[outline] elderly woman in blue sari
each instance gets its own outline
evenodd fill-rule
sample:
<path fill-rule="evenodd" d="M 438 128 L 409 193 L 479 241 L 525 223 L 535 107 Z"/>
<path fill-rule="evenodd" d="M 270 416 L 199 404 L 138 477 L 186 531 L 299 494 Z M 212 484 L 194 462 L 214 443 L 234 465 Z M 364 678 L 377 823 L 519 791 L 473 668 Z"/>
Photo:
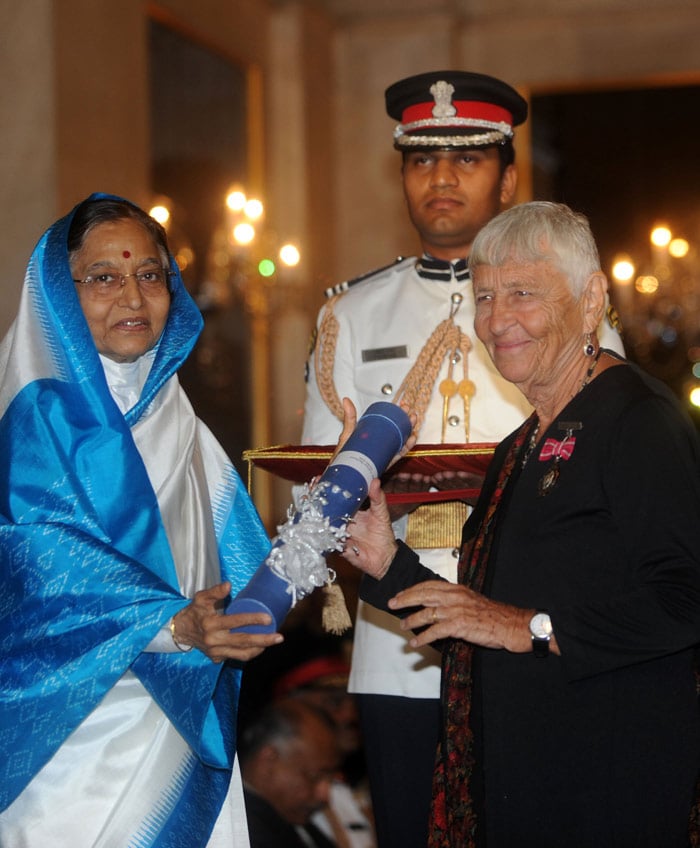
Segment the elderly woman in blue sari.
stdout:
<path fill-rule="evenodd" d="M 0 348 L 0 559 L 2 574 L 0 609 L 2 736 L 0 843 L 5 848 L 62 844 L 74 846 L 248 846 L 240 779 L 235 758 L 235 721 L 241 664 L 283 638 L 278 634 L 249 634 L 234 629 L 247 624 L 269 624 L 268 615 L 224 615 L 225 598 L 241 589 L 270 549 L 267 535 L 235 470 L 214 437 L 194 413 L 175 375 L 198 337 L 203 322 L 169 255 L 164 230 L 142 210 L 119 198 L 94 194 L 46 231 L 31 257 L 18 316 Z"/>

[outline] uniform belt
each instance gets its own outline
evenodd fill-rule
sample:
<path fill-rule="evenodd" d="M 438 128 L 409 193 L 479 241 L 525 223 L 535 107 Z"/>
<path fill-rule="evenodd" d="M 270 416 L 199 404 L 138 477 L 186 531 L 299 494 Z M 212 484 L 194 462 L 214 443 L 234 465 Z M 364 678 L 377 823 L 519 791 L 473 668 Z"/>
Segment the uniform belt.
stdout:
<path fill-rule="evenodd" d="M 406 535 L 406 544 L 415 549 L 448 548 L 460 548 L 463 526 L 467 518 L 469 509 L 468 505 L 459 501 L 448 501 L 432 504 L 424 504 L 409 514 Z"/>

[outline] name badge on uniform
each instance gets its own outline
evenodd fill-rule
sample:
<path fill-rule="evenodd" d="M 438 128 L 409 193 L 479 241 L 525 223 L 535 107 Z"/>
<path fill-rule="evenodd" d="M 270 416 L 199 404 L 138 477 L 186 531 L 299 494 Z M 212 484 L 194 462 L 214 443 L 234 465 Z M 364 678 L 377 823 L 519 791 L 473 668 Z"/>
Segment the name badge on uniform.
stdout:
<path fill-rule="evenodd" d="M 408 349 L 406 345 L 363 350 L 361 356 L 363 362 L 372 362 L 393 359 L 408 358 Z"/>

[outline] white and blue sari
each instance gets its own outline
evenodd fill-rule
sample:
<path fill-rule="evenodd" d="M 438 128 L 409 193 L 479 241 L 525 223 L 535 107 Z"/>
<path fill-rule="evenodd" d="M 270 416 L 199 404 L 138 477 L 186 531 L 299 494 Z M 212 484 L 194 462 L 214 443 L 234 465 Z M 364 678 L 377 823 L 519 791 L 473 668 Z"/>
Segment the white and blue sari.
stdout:
<path fill-rule="evenodd" d="M 234 746 L 240 671 L 232 663 L 215 664 L 199 651 L 179 652 L 171 640 L 167 623 L 199 590 L 228 579 L 235 595 L 269 552 L 269 539 L 235 470 L 210 432 L 196 417 L 175 375 L 201 332 L 202 318 L 177 274 L 172 280 L 172 300 L 167 324 L 156 348 L 135 363 L 119 364 L 99 357 L 72 283 L 66 243 L 73 212 L 49 228 L 31 256 L 17 319 L 0 346 L 0 704 L 0 844 L 5 848 L 57 846 L 119 848 L 225 846 L 249 845 Z"/>

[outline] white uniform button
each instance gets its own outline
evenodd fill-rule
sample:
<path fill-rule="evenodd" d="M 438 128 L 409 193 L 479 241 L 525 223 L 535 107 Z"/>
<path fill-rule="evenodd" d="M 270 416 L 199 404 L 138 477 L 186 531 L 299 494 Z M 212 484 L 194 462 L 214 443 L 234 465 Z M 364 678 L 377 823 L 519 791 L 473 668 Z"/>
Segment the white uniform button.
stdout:
<path fill-rule="evenodd" d="M 459 426 L 460 422 L 460 418 L 456 415 L 452 415 L 448 417 L 448 423 L 451 427 L 455 427 Z"/>
<path fill-rule="evenodd" d="M 393 393 L 393 387 L 390 383 L 385 383 L 381 388 L 381 393 L 386 396 L 392 395 Z"/>
<path fill-rule="evenodd" d="M 452 551 L 452 557 L 456 559 L 458 559 L 460 554 L 460 552 L 459 548 L 453 548 Z"/>

